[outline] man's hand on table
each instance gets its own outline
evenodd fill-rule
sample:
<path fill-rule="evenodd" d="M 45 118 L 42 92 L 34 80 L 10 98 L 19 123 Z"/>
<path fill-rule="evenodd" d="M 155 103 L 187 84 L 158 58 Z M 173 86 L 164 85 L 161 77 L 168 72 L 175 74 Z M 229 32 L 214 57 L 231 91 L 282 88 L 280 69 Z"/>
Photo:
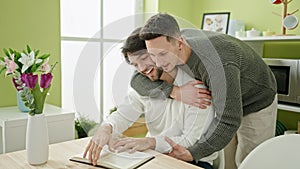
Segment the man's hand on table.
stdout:
<path fill-rule="evenodd" d="M 191 161 L 193 161 L 193 158 L 190 152 L 184 147 L 178 144 L 173 141 L 168 137 L 165 137 L 165 140 L 171 145 L 172 149 L 172 151 L 168 154 L 166 154 L 177 159 L 190 162 Z"/>

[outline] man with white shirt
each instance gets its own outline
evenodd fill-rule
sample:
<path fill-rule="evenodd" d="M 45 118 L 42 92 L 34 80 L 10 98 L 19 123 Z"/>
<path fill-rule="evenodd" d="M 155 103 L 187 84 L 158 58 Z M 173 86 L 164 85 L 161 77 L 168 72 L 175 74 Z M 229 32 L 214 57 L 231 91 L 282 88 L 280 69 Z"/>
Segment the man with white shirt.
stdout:
<path fill-rule="evenodd" d="M 106 120 L 98 129 L 93 138 L 90 142 L 85 151 L 84 155 L 85 157 L 89 151 L 89 157 L 91 161 L 95 165 L 103 146 L 108 144 L 111 151 L 124 151 L 129 150 L 130 152 L 141 151 L 148 149 L 153 149 L 162 153 L 167 153 L 171 151 L 171 146 L 165 141 L 164 137 L 166 136 L 170 137 L 173 141 L 185 147 L 191 147 L 200 137 L 202 132 L 207 129 L 204 127 L 209 125 L 205 123 L 212 121 L 206 119 L 208 118 L 213 119 L 214 113 L 211 106 L 208 106 L 207 109 L 202 109 L 184 104 L 178 101 L 170 99 L 165 99 L 163 95 L 160 99 L 153 99 L 141 96 L 136 91 L 131 91 L 127 97 L 124 103 L 118 106 L 118 111 L 110 115 Z M 197 84 L 194 79 L 182 71 L 180 67 L 169 74 L 163 72 L 157 68 L 146 51 L 145 42 L 139 39 L 139 29 L 136 29 L 126 41 L 122 51 L 126 59 L 131 65 L 135 66 L 138 71 L 152 80 L 164 80 L 170 83 L 180 86 L 188 82 Z M 143 138 L 125 138 L 113 143 L 112 139 L 113 135 L 118 135 L 122 133 L 128 128 L 139 118 L 141 114 L 145 114 L 145 118 L 148 131 L 147 137 Z M 202 160 L 196 165 L 206 168 L 211 168 L 212 161 L 217 158 L 217 153 L 213 154 L 200 160 Z"/>

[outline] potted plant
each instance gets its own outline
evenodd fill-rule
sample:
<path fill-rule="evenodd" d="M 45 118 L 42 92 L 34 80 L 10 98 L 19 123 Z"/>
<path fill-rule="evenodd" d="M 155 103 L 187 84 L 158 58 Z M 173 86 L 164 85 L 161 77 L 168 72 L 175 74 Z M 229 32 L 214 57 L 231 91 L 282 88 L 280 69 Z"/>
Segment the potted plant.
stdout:
<path fill-rule="evenodd" d="M 88 133 L 93 130 L 95 127 L 96 129 L 98 125 L 99 124 L 94 121 L 89 119 L 85 116 L 79 113 L 79 117 L 75 119 L 75 129 L 76 133 L 75 134 L 75 138 L 83 138 L 89 136 L 91 136 L 92 135 Z"/>

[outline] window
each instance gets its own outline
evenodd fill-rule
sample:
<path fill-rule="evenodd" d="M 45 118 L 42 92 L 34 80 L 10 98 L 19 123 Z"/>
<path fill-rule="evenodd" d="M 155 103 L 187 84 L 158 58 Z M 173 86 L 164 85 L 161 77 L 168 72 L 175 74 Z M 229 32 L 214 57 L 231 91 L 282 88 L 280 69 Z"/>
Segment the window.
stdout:
<path fill-rule="evenodd" d="M 128 0 L 124 1 L 114 0 L 91 0 L 87 1 L 79 0 L 61 0 L 61 55 L 62 77 L 62 108 L 66 109 L 73 110 L 100 123 L 105 118 L 110 109 L 117 105 L 120 99 L 125 96 L 123 88 L 128 88 L 129 81 L 133 71 L 130 67 L 126 65 L 125 61 L 122 57 L 120 49 L 122 45 L 122 40 L 126 38 L 134 28 L 143 23 L 142 17 L 136 14 L 142 12 L 143 8 L 143 0 Z"/>

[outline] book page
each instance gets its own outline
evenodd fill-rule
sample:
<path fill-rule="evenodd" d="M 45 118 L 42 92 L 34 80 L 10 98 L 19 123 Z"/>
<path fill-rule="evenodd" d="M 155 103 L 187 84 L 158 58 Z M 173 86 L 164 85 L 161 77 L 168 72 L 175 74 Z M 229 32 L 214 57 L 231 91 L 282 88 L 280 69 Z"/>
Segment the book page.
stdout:
<path fill-rule="evenodd" d="M 129 152 L 114 153 L 109 151 L 107 146 L 104 146 L 102 150 L 100 156 L 98 160 L 97 165 L 109 168 L 114 168 L 119 169 L 117 168 L 128 169 L 135 168 L 154 158 L 154 156 L 150 154 L 142 152 L 128 153 Z M 82 158 L 84 154 L 79 154 L 77 155 L 76 155 L 69 160 L 74 161 L 76 161 L 90 164 L 88 160 L 88 156 L 86 159 Z"/>

